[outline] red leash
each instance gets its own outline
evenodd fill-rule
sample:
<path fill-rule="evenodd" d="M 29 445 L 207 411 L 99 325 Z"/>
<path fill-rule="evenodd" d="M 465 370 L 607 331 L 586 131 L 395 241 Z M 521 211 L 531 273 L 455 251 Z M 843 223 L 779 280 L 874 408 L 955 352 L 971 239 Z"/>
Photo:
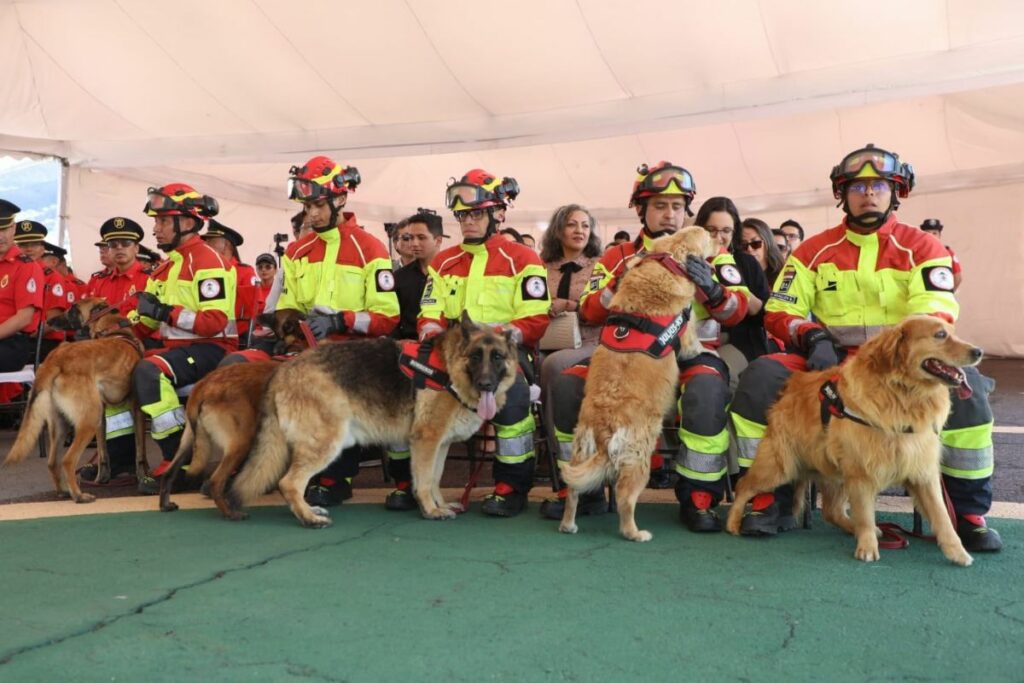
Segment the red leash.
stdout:
<path fill-rule="evenodd" d="M 882 534 L 878 546 L 883 549 L 904 549 L 910 546 L 908 536 L 936 543 L 936 536 L 929 535 L 906 529 L 897 523 L 893 522 L 883 522 L 876 525 Z M 954 508 L 944 482 L 942 482 L 942 491 L 947 513 L 955 529 L 957 521 Z"/>
<path fill-rule="evenodd" d="M 299 321 L 299 326 L 302 333 L 309 348 L 314 348 L 319 344 L 312 332 L 306 320 Z"/>

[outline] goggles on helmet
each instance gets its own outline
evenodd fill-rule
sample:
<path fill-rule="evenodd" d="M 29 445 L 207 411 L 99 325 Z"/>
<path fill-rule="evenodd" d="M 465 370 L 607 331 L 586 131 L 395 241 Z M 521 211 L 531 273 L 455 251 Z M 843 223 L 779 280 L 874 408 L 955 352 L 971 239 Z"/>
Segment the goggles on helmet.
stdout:
<path fill-rule="evenodd" d="M 483 186 L 461 181 L 450 184 L 446 191 L 445 205 L 450 209 L 463 208 L 485 208 L 495 206 L 504 206 L 517 197 L 520 191 L 517 181 L 512 178 L 502 178 L 500 182 L 495 185 L 490 190 Z"/>
<path fill-rule="evenodd" d="M 880 178 L 894 182 L 898 192 L 898 196 L 904 198 L 908 196 L 914 185 L 914 175 L 912 165 L 900 162 L 898 155 L 870 145 L 849 154 L 832 170 L 831 177 L 834 195 L 837 199 L 841 199 L 843 190 L 847 183 L 856 178 Z"/>
<path fill-rule="evenodd" d="M 676 186 L 676 193 L 691 198 L 696 194 L 695 184 L 689 171 L 681 167 L 667 164 L 651 170 L 644 164 L 637 169 L 639 175 L 643 177 L 636 182 L 631 199 L 630 206 L 634 205 L 638 199 L 664 193 L 672 194 L 671 190 L 672 184 Z"/>
<path fill-rule="evenodd" d="M 342 195 L 355 188 L 362 182 L 358 169 L 354 167 L 346 167 L 333 176 L 324 176 L 314 179 L 309 179 L 302 177 L 305 173 L 305 167 L 299 167 L 293 166 L 290 170 L 290 176 L 287 187 L 289 199 L 296 201 L 303 202 Z"/>
<path fill-rule="evenodd" d="M 217 201 L 212 197 L 193 192 L 177 197 L 163 193 L 163 188 L 151 188 L 147 192 L 147 202 L 144 208 L 145 213 L 150 216 L 165 215 L 188 215 L 198 218 L 209 218 L 217 215 L 219 208 Z"/>

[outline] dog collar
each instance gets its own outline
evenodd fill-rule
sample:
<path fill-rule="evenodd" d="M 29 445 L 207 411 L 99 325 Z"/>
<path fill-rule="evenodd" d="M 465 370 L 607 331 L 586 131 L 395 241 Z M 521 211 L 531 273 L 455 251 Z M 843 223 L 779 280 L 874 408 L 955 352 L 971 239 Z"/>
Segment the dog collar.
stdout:
<path fill-rule="evenodd" d="M 642 316 L 616 311 L 610 313 L 600 335 L 600 344 L 615 352 L 642 352 L 654 358 L 660 358 L 672 353 L 678 353 L 681 345 L 680 339 L 686 329 L 692 309 L 688 307 L 674 316 Z"/>
<path fill-rule="evenodd" d="M 842 419 L 848 419 L 859 424 L 883 431 L 880 427 L 871 424 L 863 418 L 847 408 L 839 395 L 838 388 L 839 375 L 834 375 L 825 382 L 819 390 L 819 399 L 821 406 L 821 422 L 826 429 L 833 416 Z M 913 433 L 913 427 L 907 426 L 899 431 L 904 434 Z"/>
<path fill-rule="evenodd" d="M 421 343 L 413 342 L 402 342 L 400 346 L 399 365 L 403 374 L 412 379 L 415 389 L 430 389 L 436 391 L 448 391 L 463 407 L 475 412 L 476 408 L 468 404 L 457 392 L 452 384 L 450 377 L 445 370 L 443 361 L 439 349 L 435 348 L 432 339 Z"/>

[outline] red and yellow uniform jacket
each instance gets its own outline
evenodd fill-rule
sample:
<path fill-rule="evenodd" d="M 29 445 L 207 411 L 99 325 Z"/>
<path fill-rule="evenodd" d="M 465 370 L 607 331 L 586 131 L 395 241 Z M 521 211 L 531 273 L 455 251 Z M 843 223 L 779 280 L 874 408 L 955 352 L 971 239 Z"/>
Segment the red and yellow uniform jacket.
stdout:
<path fill-rule="evenodd" d="M 251 320 L 262 312 L 260 282 L 254 268 L 250 265 L 238 262 L 237 259 L 231 258 L 228 265 L 235 271 L 237 285 L 235 314 L 239 335 L 244 337 L 247 333 Z"/>
<path fill-rule="evenodd" d="M 805 240 L 788 259 L 766 306 L 765 325 L 771 334 L 798 348 L 805 348 L 803 337 L 810 330 L 819 327 L 826 329 L 839 346 L 858 347 L 886 327 L 898 323 L 911 314 L 932 314 L 953 323 L 960 310 L 953 293 L 952 262 L 949 253 L 934 236 L 898 221 L 894 215 L 876 231 L 865 236 L 848 229 L 845 222 Z"/>
<path fill-rule="evenodd" d="M 284 274 L 283 288 L 274 310 L 295 309 L 304 314 L 343 312 L 347 329 L 346 333 L 330 335 L 331 340 L 342 340 L 362 336 L 387 336 L 399 321 L 399 308 L 391 262 L 386 249 L 380 241 L 359 226 L 353 214 L 344 212 L 345 223 L 321 232 L 310 232 L 288 248 L 282 267 Z"/>
<path fill-rule="evenodd" d="M 510 328 L 517 343 L 530 347 L 535 346 L 543 335 L 549 323 L 550 298 L 547 286 L 547 271 L 537 254 L 525 246 L 496 235 L 482 244 L 460 244 L 441 251 L 435 258 L 428 270 L 428 278 L 422 297 L 417 329 L 421 340 L 435 335 L 446 329 L 448 321 L 458 321 L 464 310 L 475 323 Z"/>
<path fill-rule="evenodd" d="M 86 288 L 85 296 L 94 297 L 104 297 L 109 305 L 116 306 L 121 314 L 126 316 L 135 309 L 136 301 L 134 294 L 145 291 L 150 277 L 143 271 L 142 263 L 136 260 L 123 273 L 116 269 L 104 270 L 94 274 Z"/>
<path fill-rule="evenodd" d="M 13 245 L 0 258 L 0 322 L 8 320 L 19 310 L 32 306 L 35 310 L 30 322 L 19 331 L 34 334 L 39 324 L 39 317 L 43 309 L 44 277 L 42 266 L 24 254 L 17 246 Z"/>
<path fill-rule="evenodd" d="M 48 320 L 53 316 L 65 313 L 70 307 L 73 300 L 64 278 L 59 272 L 45 266 L 43 270 L 45 282 L 45 289 L 43 297 L 43 311 Z M 44 339 L 59 341 L 64 341 L 67 337 L 66 332 L 62 330 L 49 330 L 44 333 Z M 53 312 L 59 310 L 59 314 Z"/>
<path fill-rule="evenodd" d="M 706 348 L 715 348 L 720 345 L 721 327 L 737 325 L 746 316 L 749 299 L 749 289 L 743 281 L 732 254 L 724 250 L 710 261 L 715 271 L 714 278 L 725 288 L 725 297 L 718 305 L 710 309 L 695 300 L 690 320 L 692 324 L 696 325 L 700 341 Z M 608 314 L 608 307 L 614 294 L 614 285 L 609 288 L 609 283 L 621 277 L 626 269 L 626 263 L 633 255 L 647 253 L 653 238 L 642 230 L 640 247 L 637 242 L 623 244 L 607 251 L 596 265 L 590 279 L 580 298 L 580 310 L 582 318 L 590 324 L 604 324 Z"/>
<path fill-rule="evenodd" d="M 140 337 L 159 327 L 159 336 L 164 346 L 171 348 L 200 342 L 217 344 L 230 352 L 238 348 L 238 334 L 234 317 L 236 293 L 235 274 L 215 251 L 197 237 L 192 237 L 169 254 L 168 260 L 161 263 L 151 274 L 146 290 L 154 295 L 163 303 L 174 307 L 169 321 L 162 323 L 146 317 L 140 317 L 140 325 L 145 328 Z"/>

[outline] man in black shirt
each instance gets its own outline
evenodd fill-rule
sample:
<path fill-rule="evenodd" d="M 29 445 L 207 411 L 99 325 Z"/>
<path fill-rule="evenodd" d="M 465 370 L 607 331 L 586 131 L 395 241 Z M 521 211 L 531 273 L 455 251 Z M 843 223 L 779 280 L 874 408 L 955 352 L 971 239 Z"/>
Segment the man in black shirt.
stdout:
<path fill-rule="evenodd" d="M 416 328 L 421 296 L 428 278 L 427 269 L 440 248 L 443 236 L 441 216 L 422 211 L 396 224 L 395 233 L 399 239 L 409 250 L 415 260 L 395 271 L 396 290 L 400 307 L 400 321 L 392 336 L 399 339 L 414 339 L 418 337 Z"/>

